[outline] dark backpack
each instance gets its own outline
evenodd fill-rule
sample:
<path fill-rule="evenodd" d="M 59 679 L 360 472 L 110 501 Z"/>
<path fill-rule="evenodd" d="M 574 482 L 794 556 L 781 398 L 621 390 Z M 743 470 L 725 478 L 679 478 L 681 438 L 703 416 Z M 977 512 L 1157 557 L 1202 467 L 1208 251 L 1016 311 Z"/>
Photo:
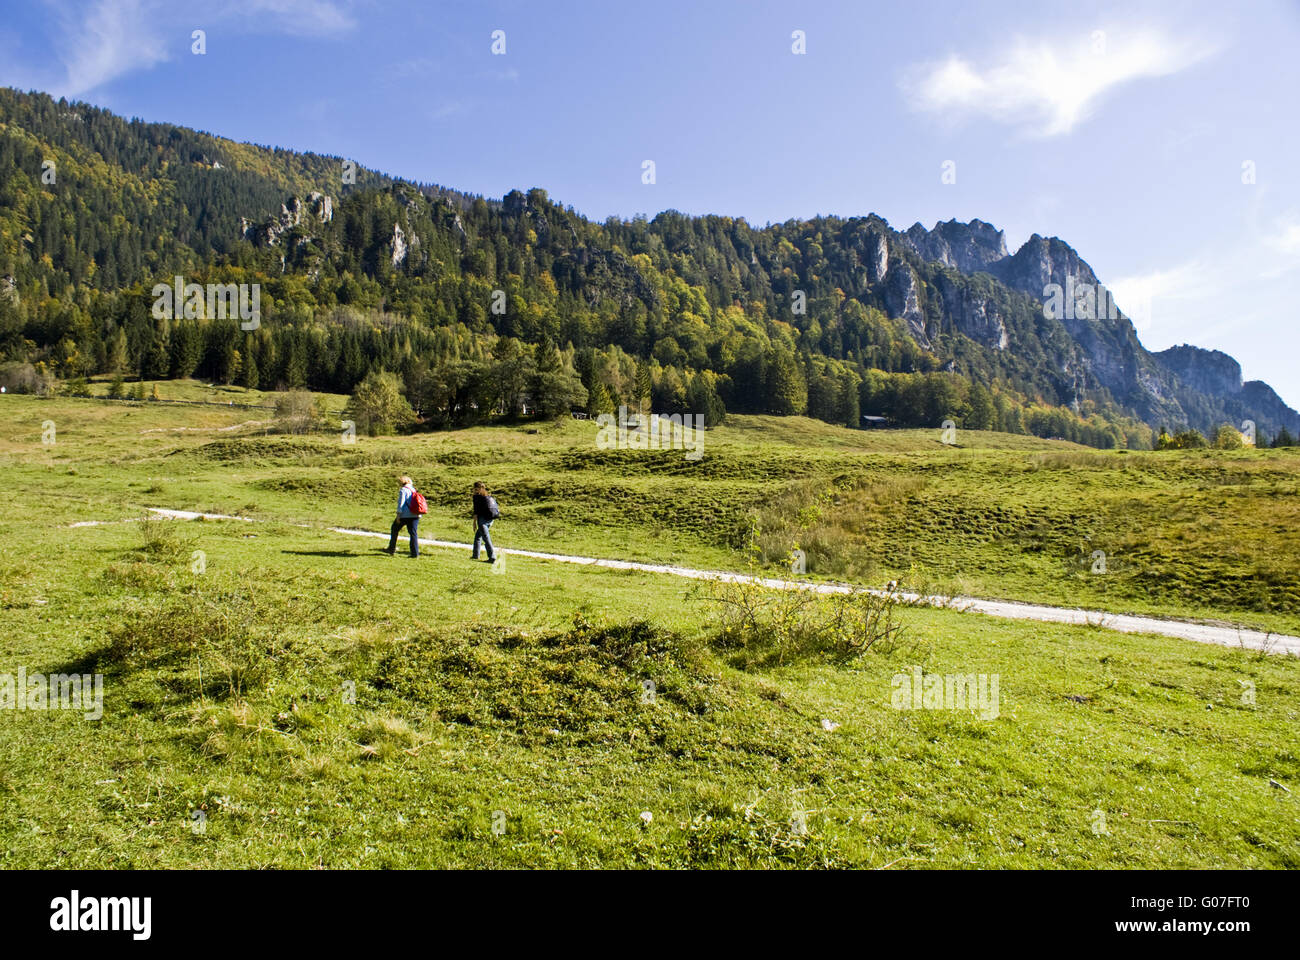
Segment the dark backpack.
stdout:
<path fill-rule="evenodd" d="M 493 496 L 489 495 L 486 498 L 486 504 L 490 520 L 496 520 L 500 515 L 500 511 L 498 503 Z"/>
<path fill-rule="evenodd" d="M 408 501 L 407 508 L 418 516 L 427 514 L 427 502 L 423 495 L 417 491 L 413 491 L 411 496 Z"/>

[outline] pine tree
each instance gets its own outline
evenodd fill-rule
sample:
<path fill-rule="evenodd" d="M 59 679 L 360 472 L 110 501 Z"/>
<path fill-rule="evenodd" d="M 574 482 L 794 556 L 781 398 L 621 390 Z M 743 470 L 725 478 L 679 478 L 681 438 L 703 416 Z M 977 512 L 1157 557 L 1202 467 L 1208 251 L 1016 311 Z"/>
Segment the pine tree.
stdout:
<path fill-rule="evenodd" d="M 807 404 L 807 386 L 795 357 L 786 349 L 774 349 L 769 352 L 767 360 L 768 374 L 766 387 L 767 401 L 767 412 L 780 415 L 804 414 Z"/>
<path fill-rule="evenodd" d="M 591 387 L 588 392 L 587 413 L 593 417 L 613 412 L 613 402 L 603 381 L 598 378 L 594 378 Z"/>
<path fill-rule="evenodd" d="M 245 354 L 240 371 L 239 384 L 247 389 L 254 390 L 258 388 L 260 380 L 259 368 L 256 355 L 250 347 Z"/>
<path fill-rule="evenodd" d="M 529 385 L 536 414 L 540 419 L 553 419 L 567 414 L 573 405 L 585 405 L 588 401 L 588 392 L 582 385 L 580 378 L 572 368 L 565 365 L 558 351 L 550 340 L 546 339 L 537 347 L 535 371 Z"/>
<path fill-rule="evenodd" d="M 129 360 L 126 333 L 124 328 L 118 327 L 109 341 L 106 362 L 106 372 L 117 375 L 124 373 L 128 368 Z"/>
<path fill-rule="evenodd" d="M 963 425 L 966 429 L 975 430 L 989 430 L 994 428 L 996 419 L 996 411 L 991 393 L 981 384 L 977 382 L 971 385 L 968 401 L 970 408 Z"/>
<path fill-rule="evenodd" d="M 652 394 L 652 373 L 648 359 L 637 362 L 635 385 L 636 394 L 633 400 L 638 414 L 645 413 L 644 405 L 648 403 Z"/>
<path fill-rule="evenodd" d="M 705 425 L 711 427 L 721 424 L 725 420 L 726 408 L 718 394 L 715 386 L 707 373 L 698 371 L 691 379 L 687 388 L 686 406 L 688 414 L 703 416 Z"/>
<path fill-rule="evenodd" d="M 841 425 L 853 428 L 859 428 L 862 424 L 859 397 L 859 382 L 857 376 L 850 372 L 843 375 L 840 380 L 837 401 L 837 419 Z"/>

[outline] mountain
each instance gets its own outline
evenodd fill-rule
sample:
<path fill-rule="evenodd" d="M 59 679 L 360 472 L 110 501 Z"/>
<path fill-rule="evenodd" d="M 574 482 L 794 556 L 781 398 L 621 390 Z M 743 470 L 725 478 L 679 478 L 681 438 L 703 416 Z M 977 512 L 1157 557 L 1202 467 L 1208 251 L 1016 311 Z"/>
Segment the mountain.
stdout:
<path fill-rule="evenodd" d="M 968 224 L 948 221 L 927 232 L 917 223 L 901 236 L 901 241 L 923 257 L 953 267 L 965 274 L 986 273 L 1013 289 L 1043 301 L 1050 284 L 1064 290 L 1090 290 L 1094 306 L 1085 310 L 1073 305 L 1060 311 L 1060 319 L 1072 341 L 1080 348 L 1080 363 L 1086 375 L 1077 382 L 1081 390 L 1093 381 L 1106 389 L 1118 402 L 1149 423 L 1185 423 L 1194 422 L 1179 402 L 1175 370 L 1164 366 L 1141 346 L 1132 323 L 1120 310 L 1088 264 L 1064 241 L 1034 234 L 1013 254 L 1008 253 L 1002 231 L 975 219 Z M 1194 424 L 1206 430 L 1217 417 L 1216 410 L 1206 409 Z"/>
<path fill-rule="evenodd" d="M 450 423 L 471 409 L 509 409 L 526 391 L 502 394 L 503 365 L 522 364 L 507 380 L 534 383 L 519 370 L 559 366 L 579 377 L 590 404 L 649 401 L 667 413 L 702 404 L 741 412 L 800 413 L 855 425 L 861 412 L 885 414 L 899 424 L 936 426 L 950 417 L 964 426 L 1030 432 L 1104 446 L 1150 446 L 1153 426 L 1207 430 L 1251 418 L 1269 435 L 1283 426 L 1300 433 L 1300 417 L 1263 384 L 1247 383 L 1209 351 L 1149 353 L 1084 260 L 1062 240 L 1035 235 L 1012 254 L 1000 230 L 980 220 L 896 231 L 880 216 L 814 218 L 758 227 L 738 218 L 664 212 L 653 218 L 593 222 L 535 189 L 494 200 L 352 166 L 343 158 L 242 144 L 178 126 L 124 120 L 105 110 L 31 93 L 0 89 L 0 363 L 34 366 L 70 378 L 97 374 L 187 376 L 348 391 L 372 368 L 397 371 L 417 406 Z M 198 283 L 257 283 L 262 290 L 261 327 L 250 332 L 215 315 L 155 317 L 151 290 L 177 276 Z M 1052 284 L 1069 300 L 1044 308 Z"/>
<path fill-rule="evenodd" d="M 1203 420 L 1221 406 L 1235 422 L 1252 418 L 1274 430 L 1273 424 L 1286 425 L 1289 430 L 1294 430 L 1295 411 L 1288 407 L 1268 384 L 1261 381 L 1242 381 L 1241 367 L 1236 360 L 1224 353 L 1184 344 L 1154 354 L 1157 361 L 1177 378 L 1177 396 L 1184 409 L 1195 412 L 1208 401 L 1213 409 L 1201 412 L 1197 419 Z"/>

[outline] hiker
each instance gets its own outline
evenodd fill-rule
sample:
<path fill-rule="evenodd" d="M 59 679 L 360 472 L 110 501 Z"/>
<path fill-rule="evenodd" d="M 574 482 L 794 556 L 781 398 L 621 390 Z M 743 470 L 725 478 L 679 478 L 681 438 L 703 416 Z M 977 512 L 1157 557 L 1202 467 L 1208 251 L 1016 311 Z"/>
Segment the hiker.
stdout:
<path fill-rule="evenodd" d="M 420 516 L 423 511 L 419 509 L 423 501 L 423 497 L 417 493 L 412 480 L 409 476 L 401 476 L 399 480 L 400 487 L 398 497 L 396 517 L 391 528 L 390 543 L 386 551 L 390 556 L 395 554 L 398 535 L 403 526 L 409 528 L 410 550 L 410 558 L 419 557 L 418 526 Z"/>
<path fill-rule="evenodd" d="M 473 487 L 473 514 L 475 526 L 475 532 L 471 559 L 475 560 L 479 559 L 480 538 L 486 547 L 488 563 L 495 563 L 494 550 L 489 531 L 491 524 L 499 515 L 499 508 L 494 497 L 489 494 L 485 485 L 481 482 L 476 482 Z"/>

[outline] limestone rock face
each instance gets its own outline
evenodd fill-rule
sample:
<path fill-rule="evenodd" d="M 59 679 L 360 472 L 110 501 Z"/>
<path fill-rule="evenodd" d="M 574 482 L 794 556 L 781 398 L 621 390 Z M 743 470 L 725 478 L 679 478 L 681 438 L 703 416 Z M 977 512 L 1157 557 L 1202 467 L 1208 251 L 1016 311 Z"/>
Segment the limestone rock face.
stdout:
<path fill-rule="evenodd" d="M 951 319 L 956 329 L 978 343 L 999 351 L 1005 351 L 1010 343 L 1010 337 L 1004 320 L 995 302 L 968 286 L 955 283 L 950 277 L 941 274 L 936 278 L 935 286 L 940 295 L 945 317 Z"/>
<path fill-rule="evenodd" d="M 1241 368 L 1238 362 L 1230 356 L 1217 350 L 1209 350 L 1189 345 L 1179 345 L 1153 354 L 1165 368 L 1175 373 L 1186 387 L 1216 396 L 1222 397 L 1240 394 L 1243 388 Z"/>
<path fill-rule="evenodd" d="M 889 264 L 888 247 L 886 237 L 882 232 L 874 230 L 869 233 L 866 263 L 869 282 L 878 283 L 886 277 Z"/>
<path fill-rule="evenodd" d="M 1008 254 L 1003 233 L 985 222 L 973 219 L 968 225 L 956 221 L 940 222 L 929 232 L 916 223 L 897 240 L 923 259 L 964 276 L 957 278 L 941 269 L 926 277 L 941 298 L 942 322 L 989 348 L 1014 352 L 1018 347 L 992 296 L 985 293 L 988 284 L 966 279 L 985 273 L 1010 290 L 1027 295 L 1042 307 L 1044 318 L 1042 329 L 1033 334 L 1042 342 L 1055 336 L 1060 344 L 1052 350 L 1058 355 L 1057 379 L 1062 392 L 1078 401 L 1090 390 L 1105 388 L 1117 402 L 1133 409 L 1144 420 L 1186 421 L 1174 376 L 1141 346 L 1132 324 L 1099 281 L 1089 264 L 1063 241 L 1034 234 L 1013 254 Z M 1062 331 L 1069 340 L 1063 340 L 1051 330 Z"/>
<path fill-rule="evenodd" d="M 1008 253 L 1003 232 L 978 219 L 963 224 L 955 220 L 937 223 L 932 231 L 927 231 L 917 222 L 899 238 L 925 260 L 938 262 L 964 273 L 987 272 L 990 266 L 1006 258 Z"/>
<path fill-rule="evenodd" d="M 918 344 L 927 349 L 932 346 L 925 327 L 925 318 L 920 305 L 919 284 L 915 273 L 907 263 L 900 263 L 888 272 L 885 287 L 885 299 L 889 315 L 905 322 L 908 332 Z"/>
<path fill-rule="evenodd" d="M 305 216 L 323 224 L 329 223 L 333 218 L 332 200 L 329 196 L 313 191 L 305 202 L 297 196 L 293 196 L 285 203 L 281 204 L 279 214 L 260 224 L 243 217 L 239 218 L 242 235 L 258 246 L 275 246 L 280 244 L 282 236 L 287 232 L 303 225 Z"/>
<path fill-rule="evenodd" d="M 396 268 L 406 261 L 408 246 L 405 238 L 405 234 L 400 225 L 395 223 L 394 228 L 393 235 L 390 242 L 391 246 L 391 262 L 393 267 Z"/>
<path fill-rule="evenodd" d="M 1055 237 L 1046 239 L 1035 233 L 1011 256 L 990 264 L 989 271 L 1011 287 L 1041 299 L 1045 297 L 1044 288 L 1050 284 L 1058 284 L 1064 289 L 1068 279 L 1072 287 L 1082 290 L 1084 285 L 1095 288 L 1099 282 L 1091 268 L 1069 245 Z"/>
<path fill-rule="evenodd" d="M 316 215 L 320 222 L 324 224 L 331 222 L 333 217 L 333 213 L 332 198 L 327 195 L 318 192 L 314 192 L 309 195 L 309 200 Z"/>

